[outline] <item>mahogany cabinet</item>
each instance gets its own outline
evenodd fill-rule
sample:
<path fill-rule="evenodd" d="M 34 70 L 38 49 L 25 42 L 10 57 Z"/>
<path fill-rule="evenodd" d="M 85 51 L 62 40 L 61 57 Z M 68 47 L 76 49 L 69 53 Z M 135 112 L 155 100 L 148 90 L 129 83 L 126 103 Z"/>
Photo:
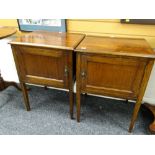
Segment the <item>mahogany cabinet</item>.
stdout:
<path fill-rule="evenodd" d="M 54 87 L 58 88 L 69 89 L 70 110 L 70 114 L 71 118 L 73 117 L 73 92 L 74 76 L 73 67 L 75 63 L 75 55 L 74 50 L 81 40 L 83 39 L 84 35 L 78 34 L 65 33 L 51 32 L 39 31 L 35 32 L 20 36 L 19 36 L 14 40 L 10 42 L 12 49 L 20 82 L 24 98 L 26 108 L 29 112 L 30 108 L 29 101 L 25 83 L 35 84 Z"/>
<path fill-rule="evenodd" d="M 155 54 L 153 51 L 144 39 L 115 38 L 109 37 L 104 37 L 86 36 L 76 49 L 77 62 L 76 69 L 76 82 L 77 92 L 76 96 L 77 110 L 77 121 L 80 122 L 80 109 L 81 101 L 80 97 L 81 93 L 89 93 L 94 94 L 114 97 L 128 99 L 136 100 L 136 102 L 133 114 L 130 125 L 129 130 L 131 132 L 139 110 L 141 103 L 152 68 L 153 64 L 154 64 Z"/>

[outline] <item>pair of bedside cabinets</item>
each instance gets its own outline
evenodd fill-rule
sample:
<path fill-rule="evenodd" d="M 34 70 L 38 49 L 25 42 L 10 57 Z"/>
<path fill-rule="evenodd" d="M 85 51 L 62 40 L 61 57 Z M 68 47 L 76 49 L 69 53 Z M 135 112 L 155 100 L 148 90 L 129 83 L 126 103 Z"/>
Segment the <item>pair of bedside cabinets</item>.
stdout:
<path fill-rule="evenodd" d="M 90 36 L 86 36 L 82 34 L 63 33 L 38 31 L 19 36 L 14 40 L 10 42 L 22 90 L 26 108 L 29 112 L 30 107 L 26 85 L 26 83 L 55 87 L 69 90 L 70 117 L 73 118 L 73 109 L 74 105 L 73 92 L 73 86 L 76 79 L 76 97 L 77 121 L 80 122 L 81 93 L 87 93 L 115 97 L 119 98 L 135 100 L 136 102 L 133 113 L 129 129 L 130 133 L 133 128 L 145 91 L 153 65 L 154 64 L 155 54 L 148 44 L 144 39 L 120 38 L 110 37 Z"/>

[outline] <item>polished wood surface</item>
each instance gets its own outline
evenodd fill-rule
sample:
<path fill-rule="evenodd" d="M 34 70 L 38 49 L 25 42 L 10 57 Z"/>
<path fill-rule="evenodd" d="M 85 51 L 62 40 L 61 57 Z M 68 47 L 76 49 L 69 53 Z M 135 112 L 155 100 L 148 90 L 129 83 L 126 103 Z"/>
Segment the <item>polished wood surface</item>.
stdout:
<path fill-rule="evenodd" d="M 30 111 L 30 106 L 27 92 L 25 83 L 29 83 L 55 87 L 57 88 L 61 88 L 69 90 L 70 115 L 73 119 L 73 88 L 74 78 L 73 65 L 75 63 L 74 58 L 75 54 L 73 50 L 84 37 L 84 35 L 77 34 L 61 33 L 45 32 L 41 31 L 37 31 L 23 36 L 19 36 L 14 40 L 10 42 L 12 49 L 21 86 L 23 93 L 25 104 L 27 111 Z"/>
<path fill-rule="evenodd" d="M 124 38 L 108 37 L 102 37 L 96 36 L 98 37 L 92 36 L 87 36 L 76 49 L 76 51 L 80 52 L 84 52 L 101 54 L 114 55 L 121 56 L 125 56 L 142 57 L 155 58 L 155 52 L 151 49 L 149 45 L 146 41 L 145 39 Z"/>
<path fill-rule="evenodd" d="M 86 36 L 85 38 L 79 45 L 76 49 L 77 61 L 77 72 L 76 76 L 77 84 L 77 96 L 76 100 L 77 106 L 77 121 L 80 122 L 80 109 L 81 105 L 80 94 L 83 93 L 88 93 L 107 96 L 136 100 L 136 102 L 131 121 L 129 129 L 129 132 L 131 132 L 133 128 L 135 120 L 136 120 L 138 113 L 142 100 L 146 87 L 154 62 L 155 54 L 149 46 L 145 40 L 141 39 L 114 38 L 100 37 Z"/>
<path fill-rule="evenodd" d="M 17 31 L 15 27 L 8 27 L 0 26 L 0 39 L 5 38 L 16 33 L 16 31 Z"/>
<path fill-rule="evenodd" d="M 14 56 L 18 59 L 17 60 L 20 70 L 20 80 L 27 83 L 42 84 L 44 83 L 45 85 L 68 89 L 68 78 L 65 77 L 68 76 L 69 69 L 68 68 L 68 63 L 69 55 L 67 51 L 63 51 L 59 50 L 42 48 L 38 47 L 20 46 L 15 45 L 11 47 L 13 51 L 16 55 Z"/>
<path fill-rule="evenodd" d="M 6 27 L 2 26 L 4 27 L 0 26 L 0 39 L 2 39 L 10 36 L 16 33 L 16 28 L 12 27 Z M 14 86 L 15 87 L 19 90 L 21 90 L 15 82 L 11 81 L 12 82 L 8 81 L 4 81 L 2 77 L 1 76 L 1 72 L 0 75 L 0 91 L 4 90 L 5 89 L 10 86 Z"/>
<path fill-rule="evenodd" d="M 71 33 L 53 32 L 40 31 L 36 31 L 32 33 L 30 33 L 26 35 L 17 36 L 17 38 L 15 40 L 11 41 L 11 44 L 21 45 L 25 45 L 39 47 L 45 47 L 54 49 L 60 49 L 71 50 L 71 51 L 75 49 L 75 48 L 83 38 L 84 35 Z"/>
<path fill-rule="evenodd" d="M 111 95 L 115 97 L 119 97 L 127 99 L 134 99 L 137 97 L 144 72 L 144 69 L 146 65 L 147 61 L 143 59 L 140 62 L 136 59 L 124 58 L 123 60 L 122 58 L 106 56 L 107 57 L 95 55 L 90 55 L 86 54 L 88 55 L 81 55 L 81 65 L 82 71 L 80 72 L 86 76 L 82 76 L 81 83 L 81 91 L 83 92 L 96 93 L 100 93 L 107 96 Z"/>

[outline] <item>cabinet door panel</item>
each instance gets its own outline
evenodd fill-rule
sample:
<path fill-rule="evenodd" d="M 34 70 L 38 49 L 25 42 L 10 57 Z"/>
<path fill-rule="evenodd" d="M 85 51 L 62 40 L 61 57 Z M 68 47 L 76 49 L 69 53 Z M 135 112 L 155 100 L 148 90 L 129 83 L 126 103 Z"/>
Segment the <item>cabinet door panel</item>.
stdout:
<path fill-rule="evenodd" d="M 18 47 L 14 48 L 14 52 L 16 53 L 17 59 L 19 66 L 20 70 L 20 74 L 22 74 L 22 80 L 29 83 L 43 84 L 48 85 L 67 88 L 68 86 L 68 78 L 65 77 L 65 68 L 67 68 L 68 61 L 68 57 L 67 52 L 59 50 L 49 49 L 43 48 L 45 49 L 40 48 L 28 47 L 24 46 L 22 47 Z"/>
<path fill-rule="evenodd" d="M 144 72 L 146 61 L 145 60 L 141 61 L 136 59 L 122 58 L 111 57 L 107 57 L 83 55 L 82 58 L 81 71 L 83 72 L 80 74 L 85 74 L 85 77 L 83 77 L 81 82 L 82 84 L 82 89 L 83 91 L 87 91 L 91 93 L 94 93 L 113 96 L 115 97 L 130 98 L 136 98 L 139 90 L 142 79 Z"/>

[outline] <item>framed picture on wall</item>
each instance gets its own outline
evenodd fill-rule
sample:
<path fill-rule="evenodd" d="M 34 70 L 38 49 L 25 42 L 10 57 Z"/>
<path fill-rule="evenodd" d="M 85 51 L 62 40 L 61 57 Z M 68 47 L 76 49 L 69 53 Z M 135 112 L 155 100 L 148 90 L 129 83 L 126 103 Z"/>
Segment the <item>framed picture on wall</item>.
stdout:
<path fill-rule="evenodd" d="M 155 25 L 155 19 L 121 19 L 121 23 L 130 24 L 140 24 L 151 25 Z"/>
<path fill-rule="evenodd" d="M 66 32 L 66 20 L 64 19 L 17 19 L 20 32 L 21 31 L 30 31 L 43 30 L 57 32 Z"/>

